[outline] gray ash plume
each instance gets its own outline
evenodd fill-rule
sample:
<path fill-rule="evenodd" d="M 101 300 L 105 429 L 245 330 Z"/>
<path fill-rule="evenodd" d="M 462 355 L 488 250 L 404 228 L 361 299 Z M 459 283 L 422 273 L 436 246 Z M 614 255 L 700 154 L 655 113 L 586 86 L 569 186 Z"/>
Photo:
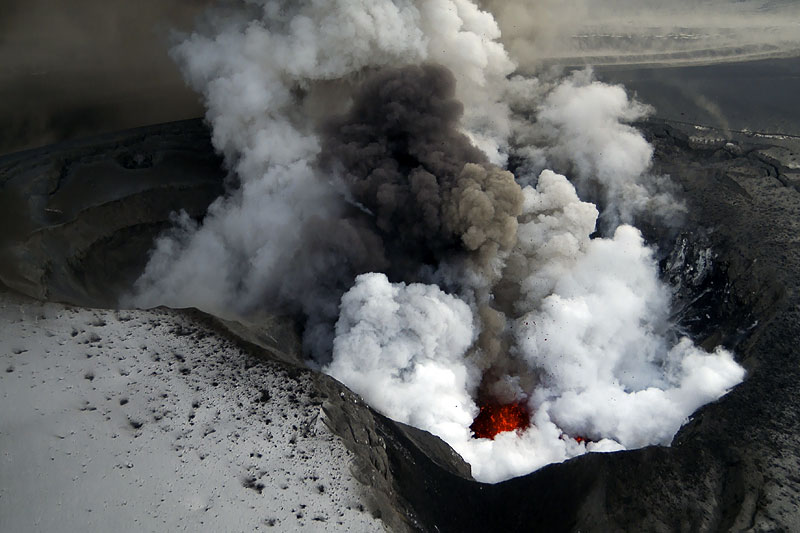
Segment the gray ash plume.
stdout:
<path fill-rule="evenodd" d="M 717 398 L 742 379 L 744 372 L 724 349 L 710 355 L 687 340 L 668 337 L 669 292 L 660 281 L 653 253 L 636 229 L 624 223 L 639 211 L 672 206 L 669 196 L 647 186 L 651 148 L 629 124 L 645 111 L 621 89 L 592 81 L 590 73 L 575 74 L 557 84 L 516 76 L 493 17 L 468 0 L 388 0 L 350 1 L 248 0 L 230 3 L 231 11 L 212 16 L 207 29 L 188 36 L 171 51 L 189 83 L 204 95 L 215 144 L 240 182 L 213 205 L 200 225 L 183 216 L 174 231 L 158 240 L 133 298 L 134 305 L 194 306 L 215 314 L 258 320 L 262 313 L 289 312 L 303 317 L 306 348 L 320 368 L 352 388 L 382 413 L 440 436 L 471 463 L 476 480 L 497 481 L 590 451 L 608 451 L 669 442 L 685 419 L 700 405 Z M 483 395 L 497 401 L 525 402 L 531 424 L 491 440 L 473 438 L 471 427 Z M 576 193 L 574 180 L 600 181 L 610 224 L 602 236 L 595 235 L 599 212 Z M 511 154 L 524 159 L 518 180 L 503 168 Z"/>
<path fill-rule="evenodd" d="M 493 166 L 459 129 L 463 106 L 455 97 L 455 76 L 443 66 L 427 64 L 382 70 L 366 80 L 357 93 L 351 110 L 344 116 L 330 122 L 324 129 L 322 168 L 343 178 L 354 200 L 374 214 L 376 227 L 386 238 L 395 255 L 404 262 L 437 264 L 442 258 L 459 250 L 478 253 L 487 264 L 499 250 L 507 250 L 515 242 L 516 218 L 521 213 L 522 193 L 512 174 Z"/>

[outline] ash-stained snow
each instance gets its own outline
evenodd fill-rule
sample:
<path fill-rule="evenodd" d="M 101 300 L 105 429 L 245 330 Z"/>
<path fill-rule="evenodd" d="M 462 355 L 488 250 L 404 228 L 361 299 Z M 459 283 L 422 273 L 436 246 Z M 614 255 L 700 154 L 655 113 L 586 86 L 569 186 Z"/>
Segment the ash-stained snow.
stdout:
<path fill-rule="evenodd" d="M 36 302 L 0 292 L 0 531 L 184 531 L 326 530 L 381 531 L 384 525 L 366 510 L 361 486 L 350 474 L 352 455 L 324 424 L 320 398 L 315 397 L 310 375 L 287 366 L 250 357 L 229 341 L 181 313 L 169 310 L 131 311 L 90 310 Z"/>

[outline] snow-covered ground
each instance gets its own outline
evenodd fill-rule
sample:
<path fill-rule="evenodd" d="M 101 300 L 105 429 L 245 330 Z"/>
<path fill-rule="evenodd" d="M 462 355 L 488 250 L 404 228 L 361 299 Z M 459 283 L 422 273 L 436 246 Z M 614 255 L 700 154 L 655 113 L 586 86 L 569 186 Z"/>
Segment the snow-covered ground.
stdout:
<path fill-rule="evenodd" d="M 322 421 L 321 398 L 315 398 L 308 373 L 291 371 L 290 367 L 248 356 L 231 341 L 192 321 L 186 314 L 169 310 L 133 311 L 91 310 L 34 301 L 0 292 L 0 532 L 55 531 L 250 531 L 274 529 L 282 531 L 383 531 L 383 524 L 366 510 L 363 489 L 350 473 L 352 455 Z"/>

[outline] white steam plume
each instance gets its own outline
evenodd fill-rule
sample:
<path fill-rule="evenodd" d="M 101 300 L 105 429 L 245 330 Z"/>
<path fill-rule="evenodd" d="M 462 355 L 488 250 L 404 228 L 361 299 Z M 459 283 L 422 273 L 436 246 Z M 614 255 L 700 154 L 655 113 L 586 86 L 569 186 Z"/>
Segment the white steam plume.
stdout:
<path fill-rule="evenodd" d="M 665 177 L 655 175 L 650 171 L 653 149 L 640 132 L 629 124 L 645 118 L 652 112 L 650 107 L 630 99 L 622 87 L 593 81 L 591 70 L 577 71 L 560 82 L 542 97 L 530 112 L 535 114 L 535 122 L 518 121 L 516 125 L 519 142 L 518 155 L 527 161 L 527 176 L 534 176 L 546 168 L 554 168 L 573 177 L 582 196 L 602 205 L 602 230 L 611 230 L 621 223 L 632 223 L 639 217 L 658 218 L 661 224 L 678 222 L 686 207 L 673 196 L 674 184 Z M 525 107 L 525 92 L 514 97 L 518 100 L 515 107 Z"/>
<path fill-rule="evenodd" d="M 389 285 L 385 279 L 361 278 L 343 300 L 334 349 L 334 361 L 326 370 L 364 396 L 369 404 L 397 419 L 440 435 L 471 464 L 475 478 L 490 483 L 530 472 L 548 463 L 561 461 L 589 451 L 614 451 L 668 442 L 696 408 L 719 397 L 743 379 L 744 372 L 727 351 L 720 349 L 709 355 L 685 337 L 671 344 L 668 334 L 669 292 L 657 276 L 658 270 L 651 252 L 633 226 L 619 226 L 612 239 L 590 238 L 598 212 L 592 205 L 580 201 L 566 177 L 544 170 L 536 188 L 523 188 L 526 199 L 517 248 L 508 262 L 528 276 L 519 281 L 522 293 L 515 306 L 522 312 L 511 326 L 514 338 L 512 356 L 524 361 L 524 371 L 501 375 L 490 386 L 495 396 L 506 402 L 525 400 L 532 414 L 532 426 L 525 431 L 501 433 L 493 440 L 472 438 L 468 426 L 475 413 L 475 382 L 467 378 L 474 376 L 480 363 L 473 357 L 463 357 L 465 344 L 456 345 L 450 322 L 453 312 L 427 313 L 421 308 L 411 311 L 396 304 L 405 287 Z M 441 346 L 458 347 L 443 357 L 430 356 Z M 427 289 L 441 301 L 453 302 L 435 288 Z M 425 294 L 425 289 L 415 285 L 414 293 Z M 376 320 L 375 308 L 385 313 Z M 575 437 L 589 440 L 579 444 Z M 455 421 L 468 421 L 459 427 Z"/>
<path fill-rule="evenodd" d="M 359 276 L 354 287 L 343 296 L 341 314 L 336 326 L 337 337 L 334 342 L 334 359 L 326 371 L 359 392 L 378 409 L 405 423 L 431 431 L 450 443 L 469 439 L 469 427 L 478 410 L 472 398 L 480 382 L 480 373 L 463 356 L 476 339 L 471 310 L 466 303 L 433 285 L 413 284 L 391 284 L 384 274 L 371 273 Z"/>
<path fill-rule="evenodd" d="M 212 13 L 205 31 L 188 37 L 172 51 L 189 83 L 205 97 L 215 147 L 223 153 L 233 175 L 228 193 L 212 205 L 202 224 L 178 214 L 175 228 L 160 238 L 131 299 L 137 305 L 194 306 L 222 316 L 258 317 L 260 312 L 287 312 L 304 319 L 304 341 L 315 362 L 366 398 L 378 411 L 440 435 L 471 463 L 476 479 L 496 482 L 582 453 L 667 443 L 695 408 L 720 396 L 743 378 L 743 371 L 723 349 L 707 355 L 687 339 L 672 339 L 667 318 L 670 301 L 650 251 L 635 228 L 621 224 L 655 210 L 665 218 L 679 211 L 660 178 L 648 175 L 652 149 L 628 123 L 642 117 L 647 108 L 629 100 L 622 89 L 591 81 L 591 73 L 579 73 L 557 84 L 516 76 L 493 17 L 468 0 L 376 0 L 290 1 L 244 0 Z M 526 402 L 533 424 L 526 431 L 501 433 L 493 440 L 472 438 L 470 425 L 485 397 L 500 402 Z M 547 169 L 551 166 L 571 176 L 581 192 L 599 203 L 606 238 L 594 238 L 598 207 L 581 201 L 568 179 Z M 517 178 L 500 168 L 510 153 L 522 163 Z M 442 287 L 418 281 L 442 281 Z"/>
<path fill-rule="evenodd" d="M 316 176 L 313 166 L 320 149 L 316 131 L 322 110 L 335 111 L 347 106 L 350 85 L 367 70 L 393 65 L 415 64 L 434 59 L 456 74 L 459 99 L 472 103 L 463 121 L 465 132 L 494 160 L 501 162 L 510 125 L 508 111 L 497 88 L 514 66 L 496 40 L 500 33 L 491 17 L 466 0 L 405 1 L 377 0 L 315 2 L 275 1 L 242 1 L 241 9 L 212 17 L 208 34 L 194 33 L 171 51 L 190 84 L 204 95 L 215 147 L 223 153 L 242 185 L 212 206 L 201 227 L 183 220 L 174 234 L 160 240 L 144 275 L 137 284 L 136 305 L 194 306 L 219 315 L 246 312 L 280 296 L 281 287 L 288 273 L 304 266 L 291 263 L 302 243 L 302 226 L 312 215 L 335 219 L 342 209 L 329 177 Z"/>

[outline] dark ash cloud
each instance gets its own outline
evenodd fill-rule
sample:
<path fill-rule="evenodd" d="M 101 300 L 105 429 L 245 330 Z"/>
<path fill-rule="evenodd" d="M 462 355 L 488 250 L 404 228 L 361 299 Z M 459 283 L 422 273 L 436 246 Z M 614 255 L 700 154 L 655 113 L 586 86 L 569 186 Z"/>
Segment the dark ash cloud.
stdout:
<path fill-rule="evenodd" d="M 343 179 L 354 199 L 375 214 L 377 228 L 405 254 L 420 256 L 424 260 L 434 260 L 455 249 L 463 249 L 486 256 L 512 246 L 516 230 L 516 218 L 521 211 L 522 193 L 512 174 L 493 166 L 459 129 L 463 106 L 455 97 L 455 77 L 444 66 L 425 64 L 382 70 L 364 82 L 356 94 L 353 106 L 346 115 L 330 122 L 324 129 L 322 167 Z"/>

